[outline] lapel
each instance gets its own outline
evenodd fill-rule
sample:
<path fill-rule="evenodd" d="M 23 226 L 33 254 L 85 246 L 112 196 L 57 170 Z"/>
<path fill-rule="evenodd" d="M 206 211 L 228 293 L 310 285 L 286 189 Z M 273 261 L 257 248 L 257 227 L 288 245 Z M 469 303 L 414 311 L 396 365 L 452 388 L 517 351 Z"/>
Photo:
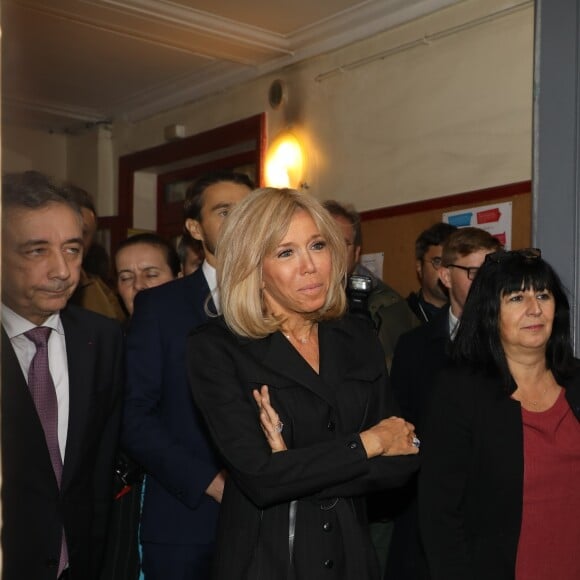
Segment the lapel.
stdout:
<path fill-rule="evenodd" d="M 242 347 L 257 364 L 252 365 L 251 372 L 255 375 L 250 377 L 253 382 L 267 384 L 271 382 L 281 387 L 299 385 L 307 389 L 324 400 L 330 405 L 334 406 L 334 396 L 332 391 L 280 332 L 276 332 L 260 340 L 238 338 Z M 319 327 L 319 342 L 320 338 L 322 323 Z"/>
<path fill-rule="evenodd" d="M 440 340 L 447 342 L 450 338 L 449 327 L 449 307 L 447 307 L 438 312 L 432 319 L 430 323 L 430 339 L 435 341 Z"/>
<path fill-rule="evenodd" d="M 3 459 L 8 465 L 22 459 L 13 457 L 16 454 L 25 455 L 27 460 L 37 464 L 43 473 L 50 474 L 52 483 L 57 487 L 57 482 L 50 458 L 43 428 L 41 423 L 25 377 L 15 352 L 5 331 L 2 326 L 1 341 L 2 352 L 1 356 L 2 368 L 1 380 L 2 444 Z"/>
<path fill-rule="evenodd" d="M 95 338 L 92 334 L 89 326 L 83 325 L 76 311 L 68 307 L 61 312 L 61 318 L 64 329 L 67 355 L 69 387 L 69 417 L 67 439 L 63 469 L 62 488 L 66 487 L 80 460 L 80 455 L 85 439 L 84 433 L 90 425 L 91 405 L 94 386 L 93 381 L 96 370 L 96 359 L 97 347 Z"/>
<path fill-rule="evenodd" d="M 268 384 L 267 376 L 260 376 L 260 369 L 262 365 L 275 374 L 282 385 L 299 384 L 324 400 L 332 407 L 336 406 L 335 394 L 337 385 L 343 382 L 347 377 L 375 378 L 380 369 L 372 365 L 357 346 L 355 337 L 348 326 L 341 321 L 324 321 L 319 324 L 320 375 L 317 375 L 314 371 L 279 331 L 260 340 L 239 339 L 254 359 L 259 363 L 255 368 L 258 376 L 251 378 L 257 382 Z"/>
<path fill-rule="evenodd" d="M 187 300 L 191 305 L 195 311 L 201 314 L 203 320 L 207 320 L 208 316 L 206 310 L 217 315 L 217 310 L 214 303 L 208 283 L 201 267 L 184 279 L 187 280 L 186 289 Z"/>

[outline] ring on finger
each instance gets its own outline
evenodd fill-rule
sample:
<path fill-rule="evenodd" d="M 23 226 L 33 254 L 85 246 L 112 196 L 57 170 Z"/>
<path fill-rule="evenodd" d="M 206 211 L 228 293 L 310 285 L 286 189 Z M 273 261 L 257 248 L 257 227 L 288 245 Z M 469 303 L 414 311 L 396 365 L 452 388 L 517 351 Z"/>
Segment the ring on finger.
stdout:
<path fill-rule="evenodd" d="M 281 433 L 283 429 L 284 425 L 282 421 L 278 420 L 276 424 L 274 426 L 274 432 L 277 433 Z"/>

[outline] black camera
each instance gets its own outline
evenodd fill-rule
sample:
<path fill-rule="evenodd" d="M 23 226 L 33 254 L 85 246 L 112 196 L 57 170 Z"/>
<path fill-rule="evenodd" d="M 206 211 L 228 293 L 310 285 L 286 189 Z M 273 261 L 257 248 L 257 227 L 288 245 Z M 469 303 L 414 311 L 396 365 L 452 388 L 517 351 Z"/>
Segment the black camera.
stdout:
<path fill-rule="evenodd" d="M 366 317 L 370 317 L 368 310 L 368 298 L 372 289 L 372 280 L 369 276 L 361 275 L 353 275 L 348 278 L 346 291 L 348 302 L 349 310 L 352 314 L 359 315 Z"/>

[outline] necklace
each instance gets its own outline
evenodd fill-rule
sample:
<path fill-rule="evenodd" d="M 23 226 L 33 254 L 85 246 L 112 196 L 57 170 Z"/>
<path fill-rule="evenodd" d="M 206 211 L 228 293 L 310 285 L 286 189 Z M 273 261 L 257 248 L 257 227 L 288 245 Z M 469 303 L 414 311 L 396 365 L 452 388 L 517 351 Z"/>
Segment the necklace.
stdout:
<path fill-rule="evenodd" d="M 546 394 L 548 389 L 547 387 L 546 387 L 541 394 L 537 400 L 532 400 L 527 398 L 522 397 L 523 399 L 533 406 L 536 407 L 538 406 Z"/>
<path fill-rule="evenodd" d="M 285 337 L 289 340 L 293 339 L 301 344 L 307 344 L 309 340 L 309 336 L 308 336 L 304 338 L 300 338 L 289 335 L 291 334 L 283 333 Z"/>
<path fill-rule="evenodd" d="M 310 339 L 314 325 L 309 328 L 308 334 L 305 337 L 301 338 L 290 334 L 290 333 L 283 332 L 283 334 L 289 341 L 293 340 L 303 345 L 307 344 L 310 340 Z"/>

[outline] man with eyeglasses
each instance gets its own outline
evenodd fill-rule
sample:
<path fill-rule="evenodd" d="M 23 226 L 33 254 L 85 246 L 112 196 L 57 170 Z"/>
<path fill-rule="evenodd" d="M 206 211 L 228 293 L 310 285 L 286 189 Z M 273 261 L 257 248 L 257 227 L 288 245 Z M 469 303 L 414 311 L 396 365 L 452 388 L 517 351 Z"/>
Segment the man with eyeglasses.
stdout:
<path fill-rule="evenodd" d="M 455 226 L 441 222 L 434 224 L 420 234 L 416 240 L 415 245 L 416 268 L 417 276 L 421 286 L 417 292 L 410 293 L 406 300 L 409 306 L 421 323 L 425 324 L 438 312 L 448 304 L 447 291 L 440 281 L 438 272 L 441 265 L 443 244 L 450 234 L 457 230 Z"/>
<path fill-rule="evenodd" d="M 448 292 L 450 306 L 437 312 L 429 322 L 401 336 L 395 350 L 391 372 L 392 385 L 404 418 L 414 424 L 420 437 L 424 411 L 428 402 L 435 376 L 447 363 L 447 345 L 455 335 L 472 282 L 487 255 L 501 249 L 501 243 L 489 233 L 479 228 L 469 227 L 452 232 L 443 244 L 440 266 L 437 271 L 439 279 Z M 417 519 L 415 481 L 408 485 L 403 498 L 399 498 L 401 503 L 406 506 L 396 520 L 385 578 L 401 580 L 425 580 L 429 578 L 426 563 L 420 541 Z"/>

